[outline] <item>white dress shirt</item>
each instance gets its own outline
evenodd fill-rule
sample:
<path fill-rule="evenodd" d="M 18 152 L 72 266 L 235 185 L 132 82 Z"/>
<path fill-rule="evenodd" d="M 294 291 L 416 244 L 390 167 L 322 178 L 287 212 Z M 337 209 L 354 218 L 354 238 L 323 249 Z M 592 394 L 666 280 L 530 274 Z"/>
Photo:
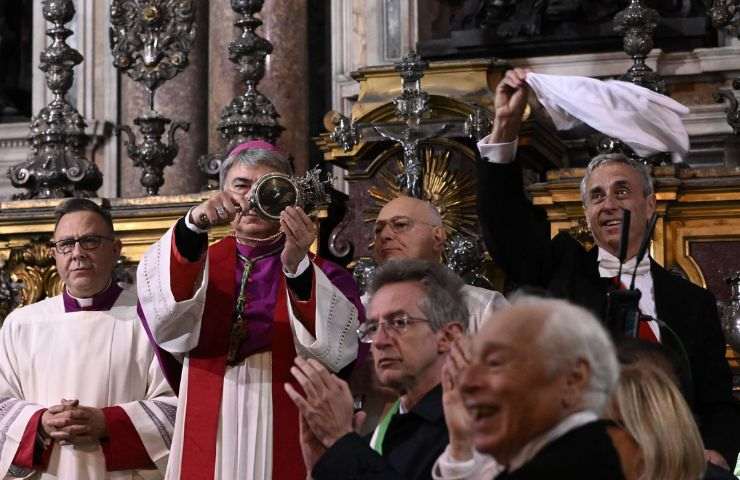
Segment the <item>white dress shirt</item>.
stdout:
<path fill-rule="evenodd" d="M 639 308 L 642 314 L 657 318 L 654 295 L 654 284 L 650 270 L 649 258 L 645 256 L 638 268 L 635 278 L 635 288 L 641 292 L 641 297 L 639 303 Z M 483 138 L 477 145 L 482 158 L 492 163 L 501 164 L 511 163 L 515 160 L 518 143 L 518 139 L 511 142 L 501 143 L 490 143 L 490 135 Z M 599 248 L 598 253 L 599 272 L 602 278 L 611 278 L 617 275 L 618 259 L 603 248 Z M 622 274 L 620 280 L 625 287 L 629 287 L 635 262 L 634 258 L 627 261 L 623 267 Z M 659 323 L 651 320 L 648 323 L 656 338 L 661 341 Z"/>

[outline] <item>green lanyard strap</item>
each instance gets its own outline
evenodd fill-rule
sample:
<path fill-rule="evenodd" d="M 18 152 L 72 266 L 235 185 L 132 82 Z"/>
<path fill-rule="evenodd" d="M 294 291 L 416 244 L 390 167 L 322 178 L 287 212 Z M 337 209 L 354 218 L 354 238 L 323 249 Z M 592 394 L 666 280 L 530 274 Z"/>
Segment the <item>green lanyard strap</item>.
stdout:
<path fill-rule="evenodd" d="M 400 409 L 400 399 L 394 403 L 385 415 L 377 427 L 377 431 L 372 448 L 381 455 L 383 454 L 383 442 L 389 425 L 391 421 L 392 417 L 398 413 Z"/>

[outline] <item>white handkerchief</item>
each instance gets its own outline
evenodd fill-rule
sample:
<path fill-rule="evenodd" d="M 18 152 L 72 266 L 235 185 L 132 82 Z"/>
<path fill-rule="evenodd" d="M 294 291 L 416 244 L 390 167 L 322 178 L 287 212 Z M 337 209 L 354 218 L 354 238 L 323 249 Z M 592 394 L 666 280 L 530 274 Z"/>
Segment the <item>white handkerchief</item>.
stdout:
<path fill-rule="evenodd" d="M 689 137 L 680 115 L 688 114 L 689 109 L 673 99 L 629 82 L 613 80 L 603 81 L 587 77 L 553 75 L 529 73 L 526 80 L 551 117 L 558 130 L 567 130 L 584 123 L 598 131 L 620 140 L 642 157 L 661 152 L 672 152 L 674 163 L 682 162 L 689 149 Z"/>

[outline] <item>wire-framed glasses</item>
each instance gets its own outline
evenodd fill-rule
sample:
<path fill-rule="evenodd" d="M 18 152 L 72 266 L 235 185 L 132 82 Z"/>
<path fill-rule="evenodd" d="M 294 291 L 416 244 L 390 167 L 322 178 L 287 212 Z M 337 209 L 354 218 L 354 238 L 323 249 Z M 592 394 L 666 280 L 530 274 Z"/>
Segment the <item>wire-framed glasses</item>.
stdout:
<path fill-rule="evenodd" d="M 378 236 L 388 225 L 395 234 L 402 234 L 409 231 L 417 224 L 427 225 L 433 227 L 438 226 L 405 216 L 395 216 L 385 220 L 376 220 L 374 227 L 374 235 Z"/>
<path fill-rule="evenodd" d="M 365 322 L 357 329 L 357 333 L 361 342 L 366 343 L 372 343 L 376 334 L 377 334 L 381 327 L 385 328 L 387 333 L 391 335 L 401 335 L 407 330 L 409 325 L 416 323 L 428 323 L 429 319 L 416 317 L 403 313 L 391 317 L 383 321 L 370 320 Z"/>

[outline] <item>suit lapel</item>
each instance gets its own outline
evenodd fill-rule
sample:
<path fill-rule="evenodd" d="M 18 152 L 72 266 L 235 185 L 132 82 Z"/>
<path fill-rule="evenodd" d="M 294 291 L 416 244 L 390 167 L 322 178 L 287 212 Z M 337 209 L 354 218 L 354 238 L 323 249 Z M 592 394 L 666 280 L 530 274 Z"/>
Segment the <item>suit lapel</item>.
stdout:
<path fill-rule="evenodd" d="M 581 270 L 583 277 L 586 281 L 583 285 L 576 285 L 576 289 L 573 300 L 578 304 L 583 306 L 595 314 L 604 321 L 606 321 L 606 295 L 610 288 L 610 279 L 601 277 L 598 270 L 598 247 L 594 247 L 589 251 L 585 253 L 583 264 L 577 267 Z"/>
<path fill-rule="evenodd" d="M 656 313 L 657 318 L 663 322 L 670 323 L 675 313 L 670 303 L 671 295 L 671 288 L 670 284 L 672 280 L 669 273 L 665 270 L 650 257 L 651 273 L 653 284 L 653 290 Z M 664 329 L 661 326 L 661 331 Z"/>

